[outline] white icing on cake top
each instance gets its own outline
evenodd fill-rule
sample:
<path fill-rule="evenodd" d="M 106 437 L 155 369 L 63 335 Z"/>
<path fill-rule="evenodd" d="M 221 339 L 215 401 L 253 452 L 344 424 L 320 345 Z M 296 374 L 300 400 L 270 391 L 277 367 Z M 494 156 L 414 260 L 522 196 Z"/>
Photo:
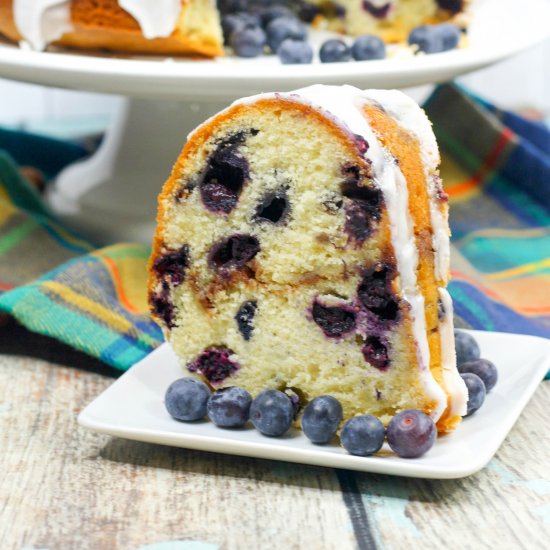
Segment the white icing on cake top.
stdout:
<path fill-rule="evenodd" d="M 169 36 L 173 31 L 176 25 L 182 6 L 181 0 L 119 0 L 119 5 L 134 17 L 137 21 L 145 38 L 150 39 Z"/>
<path fill-rule="evenodd" d="M 60 38 L 63 34 L 72 30 L 70 14 L 70 0 L 13 0 L 13 6 L 14 22 L 17 29 L 27 44 L 33 49 L 42 50 L 50 43 Z M 182 0 L 119 0 L 119 5 L 136 19 L 145 38 L 150 39 L 169 36 L 176 26 L 178 18 L 182 8 Z"/>
<path fill-rule="evenodd" d="M 49 43 L 58 39 L 65 33 L 72 30 L 70 18 L 70 2 L 65 0 L 14 0 L 13 5 L 13 15 L 15 24 L 24 41 L 32 48 L 36 50 L 43 50 Z"/>

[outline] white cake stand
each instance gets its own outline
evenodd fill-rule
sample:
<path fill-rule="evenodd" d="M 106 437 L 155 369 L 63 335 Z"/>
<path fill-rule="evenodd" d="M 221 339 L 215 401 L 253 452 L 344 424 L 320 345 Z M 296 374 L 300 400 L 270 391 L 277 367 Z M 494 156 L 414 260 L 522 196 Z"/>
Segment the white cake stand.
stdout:
<path fill-rule="evenodd" d="M 266 91 L 286 91 L 317 83 L 354 85 L 359 87 L 400 88 L 449 80 L 468 72 L 496 63 L 545 39 L 550 31 L 550 0 L 473 0 L 468 47 L 459 50 L 428 56 L 410 56 L 400 49 L 394 57 L 381 61 L 283 66 L 273 56 L 249 60 L 227 58 L 209 61 L 177 60 L 163 58 L 119 57 L 96 54 L 57 52 L 34 52 L 0 43 L 0 76 L 31 83 L 121 95 L 119 110 L 96 154 L 88 160 L 69 166 L 58 177 L 47 198 L 54 211 L 67 222 L 98 243 L 109 243 L 124 240 L 150 242 L 155 222 L 156 198 L 190 130 L 236 98 Z M 325 36 L 317 34 L 313 39 L 320 42 Z"/>

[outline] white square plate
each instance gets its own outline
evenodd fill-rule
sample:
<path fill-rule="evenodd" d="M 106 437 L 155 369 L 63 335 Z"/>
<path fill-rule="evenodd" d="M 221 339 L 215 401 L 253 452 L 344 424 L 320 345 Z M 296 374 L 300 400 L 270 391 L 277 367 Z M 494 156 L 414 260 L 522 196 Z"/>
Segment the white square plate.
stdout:
<path fill-rule="evenodd" d="M 499 382 L 488 395 L 482 408 L 470 417 L 465 419 L 453 433 L 439 438 L 428 454 L 416 459 L 403 459 L 382 450 L 380 456 L 364 457 L 353 456 L 337 445 L 318 446 L 313 444 L 298 430 L 291 429 L 282 439 L 265 437 L 251 427 L 237 430 L 223 430 L 206 421 L 185 424 L 174 420 L 166 412 L 163 401 L 165 392 L 170 383 L 184 374 L 169 344 L 164 344 L 130 369 L 81 412 L 77 421 L 86 428 L 119 437 L 153 443 L 231 454 L 395 475 L 428 478 L 458 478 L 472 474 L 484 467 L 496 452 L 550 366 L 550 340 L 530 336 L 473 331 L 482 351 L 482 356 L 491 360 L 498 366 Z"/>

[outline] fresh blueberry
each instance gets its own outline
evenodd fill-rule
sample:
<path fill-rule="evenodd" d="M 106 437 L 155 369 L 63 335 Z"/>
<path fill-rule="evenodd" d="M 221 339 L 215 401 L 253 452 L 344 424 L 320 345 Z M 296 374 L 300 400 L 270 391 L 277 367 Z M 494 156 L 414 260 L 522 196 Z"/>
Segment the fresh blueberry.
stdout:
<path fill-rule="evenodd" d="M 438 25 L 426 25 L 420 26 L 412 30 L 409 36 L 409 44 L 417 46 L 419 51 L 429 54 L 437 53 L 456 48 L 460 38 L 460 31 L 456 26 L 447 23 Z"/>
<path fill-rule="evenodd" d="M 415 458 L 420 456 L 427 452 L 433 445 L 437 435 L 437 432 L 435 424 L 431 417 L 422 412 L 417 410 L 409 409 L 399 413 L 392 418 L 387 428 L 387 438 L 390 448 L 399 456 L 403 458 Z"/>
<path fill-rule="evenodd" d="M 259 27 L 251 27 L 247 26 L 244 28 L 233 32 L 228 40 L 236 55 L 240 57 L 251 58 L 259 56 L 263 51 L 266 41 L 266 36 L 264 31 Z"/>
<path fill-rule="evenodd" d="M 284 17 L 288 19 L 295 19 L 294 13 L 288 8 L 284 6 L 278 5 L 271 5 L 273 6 L 268 6 L 260 10 L 261 23 L 264 28 L 268 26 L 271 21 L 279 18 Z"/>
<path fill-rule="evenodd" d="M 249 412 L 252 401 L 250 393 L 244 389 L 239 387 L 229 387 L 218 390 L 212 394 L 208 400 L 207 407 L 207 413 L 209 418 L 216 426 L 226 428 L 238 428 L 243 426 L 249 420 Z"/>
<path fill-rule="evenodd" d="M 210 390 L 204 382 L 191 378 L 183 378 L 175 381 L 168 388 L 165 395 L 165 405 L 168 412 L 174 419 L 187 422 L 194 421 L 204 418 L 207 411 L 207 402 L 211 394 Z"/>
<path fill-rule="evenodd" d="M 487 393 L 496 385 L 498 378 L 498 372 L 496 366 L 489 360 L 481 358 L 479 359 L 463 363 L 458 366 L 458 371 L 461 373 L 471 373 L 477 375 L 484 383 Z"/>
<path fill-rule="evenodd" d="M 266 28 L 267 42 L 273 53 L 276 53 L 283 42 L 287 39 L 291 39 L 299 41 L 304 41 L 307 37 L 307 29 L 304 24 L 295 18 L 283 17 L 279 17 L 270 21 Z"/>
<path fill-rule="evenodd" d="M 470 416 L 478 410 L 483 404 L 486 394 L 486 389 L 482 379 L 474 373 L 461 373 L 461 376 L 467 386 L 468 394 L 467 411 L 465 416 Z"/>
<path fill-rule="evenodd" d="M 409 44 L 417 46 L 418 51 L 428 54 L 438 53 L 443 51 L 443 37 L 441 33 L 437 32 L 433 25 L 424 25 L 414 28 L 409 35 L 408 40 Z"/>
<path fill-rule="evenodd" d="M 339 401 L 335 398 L 329 395 L 325 395 L 316 397 L 305 407 L 301 422 L 302 429 L 305 435 L 315 444 L 324 444 L 329 442 L 335 434 L 342 419 L 343 413 L 342 407 Z"/>
<path fill-rule="evenodd" d="M 372 335 L 367 337 L 365 344 L 362 349 L 364 359 L 374 367 L 381 371 L 386 371 L 389 367 L 390 362 L 387 347 L 381 340 L 379 337 Z"/>
<path fill-rule="evenodd" d="M 294 409 L 291 401 L 289 397 L 280 391 L 272 389 L 264 391 L 257 396 L 252 403 L 250 410 L 250 418 L 256 429 L 266 436 L 277 437 L 281 436 L 290 428 L 294 413 Z"/>
<path fill-rule="evenodd" d="M 454 333 L 455 339 L 455 345 L 457 361 L 457 365 L 459 366 L 464 363 L 476 360 L 480 358 L 480 348 L 473 336 L 464 331 L 455 329 Z"/>
<path fill-rule="evenodd" d="M 314 321 L 322 330 L 326 337 L 339 338 L 350 332 L 355 326 L 356 320 L 356 316 L 354 312 L 342 307 L 332 306 L 327 306 L 315 301 L 312 310 L 312 316 Z"/>
<path fill-rule="evenodd" d="M 379 37 L 371 35 L 364 35 L 357 38 L 354 42 L 351 50 L 353 58 L 358 61 L 384 59 L 386 55 L 386 47 L 384 42 Z"/>
<path fill-rule="evenodd" d="M 291 38 L 287 38 L 282 42 L 277 51 L 277 54 L 282 64 L 310 64 L 313 58 L 313 49 L 307 42 L 299 40 L 295 40 Z"/>
<path fill-rule="evenodd" d="M 349 61 L 351 58 L 351 50 L 345 43 L 345 42 L 339 39 L 329 39 L 323 43 L 320 49 L 319 55 L 322 63 L 345 62 Z"/>
<path fill-rule="evenodd" d="M 437 32 L 439 32 L 443 42 L 443 51 L 446 51 L 454 49 L 458 46 L 460 38 L 460 32 L 459 28 L 454 25 L 448 23 L 444 23 L 435 26 Z"/>
<path fill-rule="evenodd" d="M 384 426 L 378 418 L 372 415 L 361 415 L 350 419 L 345 424 L 341 432 L 340 437 L 342 445 L 350 454 L 358 456 L 368 456 L 377 452 L 383 445 L 385 434 Z"/>
<path fill-rule="evenodd" d="M 250 340 L 254 327 L 254 318 L 256 313 L 257 305 L 257 301 L 245 301 L 240 307 L 235 317 L 239 331 L 246 341 Z"/>
<path fill-rule="evenodd" d="M 244 12 L 237 12 L 239 13 L 224 15 L 221 19 L 221 25 L 224 39 L 224 43 L 228 44 L 230 36 L 234 32 L 239 32 L 248 27 L 259 27 L 260 22 L 258 17 Z"/>
<path fill-rule="evenodd" d="M 233 351 L 223 346 L 211 347 L 206 349 L 192 362 L 187 365 L 187 369 L 191 372 L 196 372 L 201 374 L 213 386 L 218 385 L 227 378 L 235 373 L 241 366 L 233 360 L 231 356 L 234 355 Z"/>

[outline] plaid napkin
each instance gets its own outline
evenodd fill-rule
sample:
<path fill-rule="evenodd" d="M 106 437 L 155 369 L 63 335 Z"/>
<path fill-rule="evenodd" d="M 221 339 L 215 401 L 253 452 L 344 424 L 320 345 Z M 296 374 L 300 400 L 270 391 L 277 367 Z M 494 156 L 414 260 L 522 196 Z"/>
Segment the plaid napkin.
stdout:
<path fill-rule="evenodd" d="M 544 125 L 501 111 L 452 84 L 437 87 L 426 105 L 443 154 L 442 175 L 450 200 L 454 250 L 450 291 L 454 299 L 458 326 L 522 333 L 550 337 L 550 132 Z M 73 144 L 40 138 L 41 157 L 29 158 L 36 145 L 36 136 L 18 134 L 16 140 L 4 139 L 0 131 L 0 147 L 11 152 L 0 151 L 0 309 L 29 330 L 63 342 L 119 370 L 126 370 L 162 342 L 162 332 L 148 317 L 145 291 L 148 248 L 137 244 L 120 244 L 98 249 L 59 223 L 45 207 L 36 188 L 22 176 L 13 157 L 50 178 L 65 164 L 88 154 Z"/>
<path fill-rule="evenodd" d="M 524 119 L 512 113 L 501 111 L 455 86 L 445 85 L 436 89 L 425 106 L 434 128 L 443 157 L 442 176 L 451 204 L 450 222 L 453 235 L 452 278 L 450 290 L 458 317 L 473 328 L 527 334 L 550 337 L 550 131 L 545 124 Z"/>
<path fill-rule="evenodd" d="M 45 207 L 37 190 L 21 176 L 15 163 L 5 152 L 0 151 L 0 310 L 9 314 L 30 331 L 57 339 L 118 369 L 125 370 L 144 357 L 163 341 L 161 329 L 149 319 L 146 299 L 146 263 L 150 248 L 137 244 L 120 244 L 98 249 L 59 223 Z M 44 145 L 57 151 L 66 145 L 49 139 Z"/>

